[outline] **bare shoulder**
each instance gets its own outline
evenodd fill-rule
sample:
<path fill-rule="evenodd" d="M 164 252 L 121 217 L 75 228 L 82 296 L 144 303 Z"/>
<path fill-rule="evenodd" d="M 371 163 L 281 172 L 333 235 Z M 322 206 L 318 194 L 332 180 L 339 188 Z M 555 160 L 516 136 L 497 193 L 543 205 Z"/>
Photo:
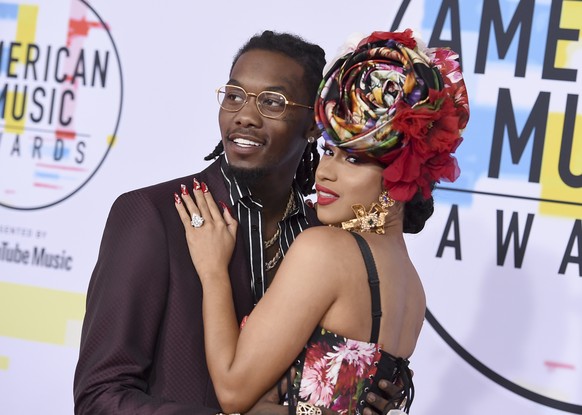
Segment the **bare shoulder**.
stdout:
<path fill-rule="evenodd" d="M 305 248 L 316 246 L 323 252 L 327 250 L 335 251 L 338 247 L 339 249 L 354 240 L 347 231 L 338 228 L 327 226 L 315 226 L 303 231 L 296 240 L 293 245 L 298 247 Z"/>
<path fill-rule="evenodd" d="M 354 238 L 347 231 L 337 228 L 325 226 L 317 226 L 308 229 L 302 232 L 293 243 L 287 255 L 293 258 L 301 259 L 303 262 L 308 263 L 319 268 L 343 266 L 344 258 L 352 253 L 356 247 Z"/>

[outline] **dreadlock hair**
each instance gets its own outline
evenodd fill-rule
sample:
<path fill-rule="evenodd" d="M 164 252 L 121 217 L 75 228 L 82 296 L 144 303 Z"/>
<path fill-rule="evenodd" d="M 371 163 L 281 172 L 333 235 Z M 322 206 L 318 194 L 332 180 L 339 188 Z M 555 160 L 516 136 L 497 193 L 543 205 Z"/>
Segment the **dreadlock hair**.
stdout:
<path fill-rule="evenodd" d="M 303 67 L 304 71 L 303 79 L 310 102 L 315 102 L 317 91 L 322 78 L 322 74 L 325 63 L 325 52 L 320 46 L 308 42 L 296 35 L 288 33 L 279 33 L 267 30 L 250 38 L 238 51 L 233 60 L 231 71 L 241 55 L 252 50 L 263 50 L 281 53 L 293 59 Z M 296 173 L 296 179 L 304 195 L 313 194 L 313 186 L 315 179 L 315 171 L 319 162 L 319 155 L 316 143 L 308 143 Z M 222 154 L 224 150 L 222 142 L 219 142 L 213 151 L 204 160 L 212 160 Z"/>
<path fill-rule="evenodd" d="M 204 158 L 205 162 L 206 161 L 212 160 L 219 156 L 223 153 L 224 149 L 222 141 L 219 141 L 219 142 L 211 153 L 205 157 Z"/>
<path fill-rule="evenodd" d="M 313 187 L 315 182 L 315 172 L 319 163 L 320 157 L 317 147 L 317 140 L 312 143 L 308 143 L 305 150 L 296 172 L 295 178 L 304 196 L 315 193 L 315 191 Z"/>
<path fill-rule="evenodd" d="M 267 30 L 250 38 L 239 50 L 235 56 L 231 67 L 231 71 L 241 55 L 251 50 L 257 49 L 281 53 L 293 59 L 303 67 L 304 71 L 304 81 L 310 102 L 314 102 L 316 97 L 317 91 L 322 78 L 322 74 L 325 63 L 325 52 L 320 46 L 310 43 L 298 36 L 288 33 L 279 33 Z"/>

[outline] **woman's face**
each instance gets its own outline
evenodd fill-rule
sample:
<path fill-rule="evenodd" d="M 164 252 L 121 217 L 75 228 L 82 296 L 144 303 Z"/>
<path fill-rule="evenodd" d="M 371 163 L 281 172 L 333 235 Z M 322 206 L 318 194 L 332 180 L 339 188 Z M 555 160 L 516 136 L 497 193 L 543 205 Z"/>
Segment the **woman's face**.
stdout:
<path fill-rule="evenodd" d="M 355 204 L 362 204 L 367 210 L 373 202 L 377 202 L 382 189 L 382 173 L 384 168 L 378 163 L 359 155 L 350 153 L 325 143 L 323 147 L 323 154 L 316 172 L 317 210 L 317 214 L 320 221 L 325 224 L 337 224 L 355 217 L 351 206 Z"/>

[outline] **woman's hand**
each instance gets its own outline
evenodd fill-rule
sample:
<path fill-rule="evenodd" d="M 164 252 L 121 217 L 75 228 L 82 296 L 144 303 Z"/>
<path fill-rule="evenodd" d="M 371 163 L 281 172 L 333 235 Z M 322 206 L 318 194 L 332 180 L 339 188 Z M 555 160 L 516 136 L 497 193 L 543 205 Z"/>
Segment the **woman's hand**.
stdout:
<path fill-rule="evenodd" d="M 231 215 L 227 206 L 221 202 L 222 212 L 216 204 L 205 183 L 200 183 L 194 178 L 193 192 L 194 201 L 190 195 L 186 186 L 182 184 L 180 194 L 174 193 L 175 205 L 184 227 L 189 250 L 192 260 L 201 280 L 220 274 L 228 275 L 228 267 L 236 241 L 236 235 L 238 223 Z"/>

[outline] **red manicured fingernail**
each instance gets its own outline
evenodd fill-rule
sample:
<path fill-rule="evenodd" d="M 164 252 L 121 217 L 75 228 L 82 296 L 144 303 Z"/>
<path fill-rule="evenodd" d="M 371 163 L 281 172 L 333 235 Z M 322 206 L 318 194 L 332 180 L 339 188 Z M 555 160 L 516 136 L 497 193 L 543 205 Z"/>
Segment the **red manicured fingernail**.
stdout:
<path fill-rule="evenodd" d="M 181 191 L 182 195 L 187 195 L 188 193 L 188 191 L 186 185 L 182 184 L 181 185 Z"/>
<path fill-rule="evenodd" d="M 180 196 L 176 193 L 174 193 L 174 199 L 176 204 L 181 204 L 182 202 Z"/>
<path fill-rule="evenodd" d="M 193 184 L 194 190 L 200 190 L 201 188 L 201 186 L 199 182 L 195 177 L 193 180 Z"/>
<path fill-rule="evenodd" d="M 206 182 L 202 182 L 201 184 L 201 188 L 203 192 L 203 193 L 207 193 L 208 192 L 208 188 L 206 184 L 204 183 Z"/>
<path fill-rule="evenodd" d="M 313 201 L 309 199 L 307 199 L 306 198 L 305 203 L 308 207 L 313 208 L 314 206 Z"/>
<path fill-rule="evenodd" d="M 245 318 L 244 316 L 240 324 L 240 329 L 242 329 L 245 325 L 247 321 L 248 317 L 249 316 L 245 316 Z"/>
<path fill-rule="evenodd" d="M 223 201 L 219 201 L 219 203 L 224 212 L 226 209 L 232 216 L 232 213 L 229 206 L 224 203 Z"/>

